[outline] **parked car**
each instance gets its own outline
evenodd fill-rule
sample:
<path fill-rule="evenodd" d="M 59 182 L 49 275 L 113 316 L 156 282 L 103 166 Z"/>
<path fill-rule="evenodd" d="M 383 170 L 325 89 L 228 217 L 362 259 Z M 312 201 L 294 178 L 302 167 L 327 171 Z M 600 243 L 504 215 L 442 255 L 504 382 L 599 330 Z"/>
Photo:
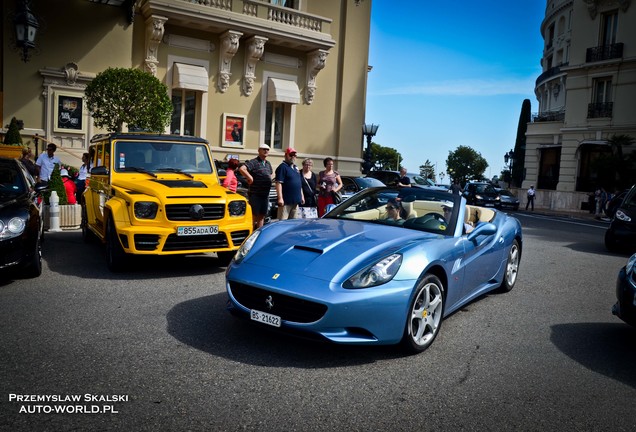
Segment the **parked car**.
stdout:
<path fill-rule="evenodd" d="M 621 204 L 625 197 L 629 191 L 628 189 L 620 193 L 614 195 L 607 203 L 605 207 L 605 212 L 608 217 L 611 218 L 613 217 L 617 209 Z"/>
<path fill-rule="evenodd" d="M 465 185 L 463 195 L 468 203 L 467 204 L 488 207 L 500 207 L 501 202 L 499 194 L 495 188 L 490 183 L 484 182 L 469 182 Z"/>
<path fill-rule="evenodd" d="M 347 199 L 356 193 L 364 189 L 371 187 L 382 187 L 386 185 L 376 178 L 359 176 L 358 177 L 348 176 L 341 176 L 343 183 L 342 193 L 343 199 Z"/>
<path fill-rule="evenodd" d="M 402 344 L 409 352 L 421 352 L 431 345 L 440 330 L 442 319 L 483 295 L 494 290 L 509 291 L 515 286 L 522 250 L 522 229 L 518 220 L 494 209 L 469 206 L 461 196 L 428 189 L 412 188 L 401 189 L 384 187 L 365 189 L 337 206 L 320 219 L 294 219 L 267 225 L 257 230 L 244 242 L 226 271 L 226 287 L 229 298 L 228 309 L 236 315 L 290 332 L 342 344 L 367 345 Z M 394 200 L 400 203 L 404 217 L 400 219 L 388 218 Z M 474 230 L 465 234 L 464 221 L 476 223 Z M 448 218 L 443 217 L 445 207 L 453 208 Z"/>
<path fill-rule="evenodd" d="M 401 176 L 399 171 L 381 170 L 376 171 L 371 171 L 366 175 L 369 177 L 375 178 L 379 180 L 387 186 L 396 187 Z M 444 188 L 437 186 L 433 181 L 415 173 L 407 173 L 406 176 L 410 179 L 411 187 L 417 187 L 438 190 L 448 190 Z"/>
<path fill-rule="evenodd" d="M 612 313 L 627 323 L 636 327 L 636 253 L 628 259 L 626 266 L 619 271 L 616 284 L 616 290 L 617 302 L 612 309 Z"/>
<path fill-rule="evenodd" d="M 520 202 L 516 195 L 514 195 L 511 191 L 504 189 L 496 189 L 499 195 L 500 199 L 500 207 L 503 209 L 511 209 L 515 211 L 519 209 Z"/>
<path fill-rule="evenodd" d="M 21 162 L 14 159 L 0 158 L 0 271 L 5 272 L 9 270 L 22 270 L 27 277 L 38 277 L 42 271 L 42 261 L 43 223 L 40 206 L 37 201 L 47 186 L 36 183 Z"/>
<path fill-rule="evenodd" d="M 114 133 L 94 136 L 91 140 L 89 150 L 94 156 L 90 179 L 82 205 L 82 233 L 86 241 L 96 237 L 106 245 L 106 260 L 110 271 L 126 270 L 133 255 L 184 255 L 200 253 L 216 253 L 222 266 L 226 265 L 252 230 L 252 214 L 246 198 L 220 186 L 207 141 L 198 137 L 136 133 Z"/>
<path fill-rule="evenodd" d="M 629 191 L 616 209 L 615 213 L 605 234 L 605 246 L 610 251 L 615 251 L 622 250 L 631 252 L 636 251 L 636 184 Z"/>

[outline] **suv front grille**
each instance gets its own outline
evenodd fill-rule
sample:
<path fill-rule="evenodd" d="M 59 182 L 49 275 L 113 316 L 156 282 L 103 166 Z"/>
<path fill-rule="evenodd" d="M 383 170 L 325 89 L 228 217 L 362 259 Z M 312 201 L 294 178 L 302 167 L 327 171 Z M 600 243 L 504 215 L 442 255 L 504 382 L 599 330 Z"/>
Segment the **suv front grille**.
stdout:
<path fill-rule="evenodd" d="M 166 206 L 166 215 L 169 221 L 188 221 L 211 220 L 216 220 L 223 219 L 225 215 L 225 204 L 200 204 L 204 210 L 204 215 L 202 219 L 197 219 L 190 215 L 190 210 L 192 206 L 198 204 L 171 204 Z"/>
<path fill-rule="evenodd" d="M 135 234 L 134 236 L 135 248 L 138 250 L 149 251 L 156 250 L 159 244 L 159 235 L 153 234 Z"/>
<path fill-rule="evenodd" d="M 322 318 L 328 309 L 326 305 L 296 298 L 243 284 L 234 282 L 230 282 L 230 286 L 231 292 L 235 299 L 243 306 L 250 309 L 254 309 L 267 312 L 279 316 L 286 321 L 301 323 L 309 323 L 317 321 Z M 269 310 L 266 305 L 266 300 L 270 296 L 274 306 Z"/>
<path fill-rule="evenodd" d="M 227 237 L 224 232 L 219 232 L 218 234 L 212 235 L 184 236 L 178 236 L 174 234 L 169 235 L 163 248 L 163 251 L 182 251 L 206 249 L 229 248 Z"/>

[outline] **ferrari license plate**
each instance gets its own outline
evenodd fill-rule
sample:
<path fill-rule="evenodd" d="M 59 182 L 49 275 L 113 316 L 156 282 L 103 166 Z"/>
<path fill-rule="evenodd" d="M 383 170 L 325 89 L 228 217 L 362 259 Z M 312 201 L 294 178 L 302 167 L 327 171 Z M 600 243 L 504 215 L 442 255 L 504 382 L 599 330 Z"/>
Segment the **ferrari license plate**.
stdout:
<path fill-rule="evenodd" d="M 203 235 L 218 234 L 219 230 L 217 225 L 213 225 L 209 226 L 186 226 L 178 227 L 177 236 L 188 236 Z"/>
<path fill-rule="evenodd" d="M 262 323 L 276 327 L 281 327 L 281 317 L 260 311 L 255 310 L 251 310 L 251 319 Z"/>

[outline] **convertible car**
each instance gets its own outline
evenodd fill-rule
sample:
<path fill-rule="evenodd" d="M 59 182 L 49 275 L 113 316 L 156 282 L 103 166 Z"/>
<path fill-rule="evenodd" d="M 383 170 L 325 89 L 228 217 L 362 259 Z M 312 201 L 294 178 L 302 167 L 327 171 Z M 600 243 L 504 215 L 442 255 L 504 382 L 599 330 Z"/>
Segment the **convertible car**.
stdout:
<path fill-rule="evenodd" d="M 435 190 L 412 188 L 399 189 L 383 187 L 366 189 L 332 209 L 323 218 L 287 220 L 264 226 L 247 238 L 226 270 L 226 286 L 230 312 L 265 325 L 342 344 L 377 345 L 402 344 L 409 352 L 421 352 L 431 345 L 440 330 L 442 319 L 478 297 L 493 290 L 510 291 L 516 282 L 522 250 L 522 230 L 518 220 L 494 209 L 467 205 L 463 197 Z"/>

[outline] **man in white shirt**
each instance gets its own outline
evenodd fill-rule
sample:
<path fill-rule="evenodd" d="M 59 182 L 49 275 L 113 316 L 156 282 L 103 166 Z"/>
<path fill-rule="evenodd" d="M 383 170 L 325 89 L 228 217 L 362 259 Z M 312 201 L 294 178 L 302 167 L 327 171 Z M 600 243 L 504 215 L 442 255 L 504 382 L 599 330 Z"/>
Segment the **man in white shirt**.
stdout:
<path fill-rule="evenodd" d="M 46 153 L 41 153 L 37 159 L 36 164 L 39 170 L 39 181 L 44 183 L 48 182 L 56 164 L 61 165 L 60 159 L 54 154 L 57 148 L 55 144 L 51 143 L 47 144 L 47 149 Z"/>

